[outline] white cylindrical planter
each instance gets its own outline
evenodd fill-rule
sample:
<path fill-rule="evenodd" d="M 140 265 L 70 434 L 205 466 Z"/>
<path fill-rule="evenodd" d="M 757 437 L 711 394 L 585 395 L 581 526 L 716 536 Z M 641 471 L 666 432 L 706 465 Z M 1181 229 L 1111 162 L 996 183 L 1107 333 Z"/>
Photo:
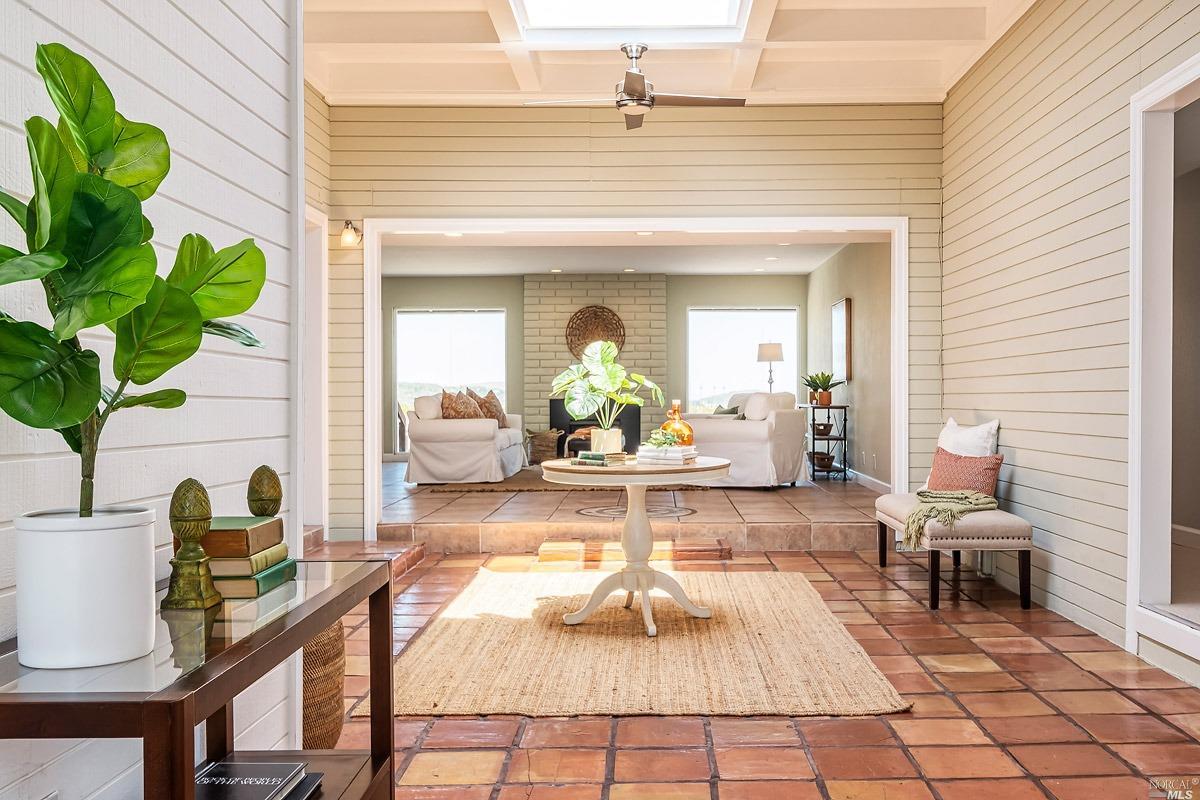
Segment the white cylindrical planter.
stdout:
<path fill-rule="evenodd" d="M 155 512 L 151 509 L 127 507 L 97 508 L 91 518 L 80 518 L 76 510 L 56 510 L 30 513 L 17 518 L 17 615 L 18 655 L 21 665 L 37 668 L 77 668 L 120 662 L 144 656 L 153 649 L 155 613 L 154 532 Z"/>

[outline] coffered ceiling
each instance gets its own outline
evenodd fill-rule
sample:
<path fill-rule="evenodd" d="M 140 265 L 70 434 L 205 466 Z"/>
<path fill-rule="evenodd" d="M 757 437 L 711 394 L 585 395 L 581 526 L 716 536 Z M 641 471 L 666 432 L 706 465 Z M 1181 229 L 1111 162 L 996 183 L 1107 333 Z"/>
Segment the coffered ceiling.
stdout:
<path fill-rule="evenodd" d="M 617 48 L 624 41 L 643 41 L 651 47 L 641 66 L 660 92 L 735 95 L 758 105 L 841 102 L 941 102 L 949 88 L 1031 4 L 1033 0 L 437 0 L 305 0 L 305 77 L 335 105 L 516 105 L 535 100 L 610 98 L 627 62 Z"/>

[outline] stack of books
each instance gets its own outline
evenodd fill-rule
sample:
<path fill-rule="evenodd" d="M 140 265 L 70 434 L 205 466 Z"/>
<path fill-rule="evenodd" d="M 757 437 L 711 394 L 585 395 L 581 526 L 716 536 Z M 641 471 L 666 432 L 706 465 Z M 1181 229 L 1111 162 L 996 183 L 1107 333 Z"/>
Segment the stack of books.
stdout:
<path fill-rule="evenodd" d="M 306 773 L 305 763 L 220 761 L 212 764 L 197 774 L 195 780 L 197 800 L 307 800 L 315 794 L 321 784 L 323 773 Z"/>
<path fill-rule="evenodd" d="M 296 562 L 289 557 L 287 545 L 283 540 L 283 523 L 280 517 L 213 517 L 210 530 L 200 542 L 210 560 L 209 564 L 216 588 L 225 599 L 256 598 L 296 577 Z M 175 545 L 176 551 L 180 544 L 177 539 Z"/>
<path fill-rule="evenodd" d="M 660 448 L 643 445 L 638 448 L 637 463 L 642 464 L 684 465 L 695 462 L 698 454 L 695 445 Z"/>
<path fill-rule="evenodd" d="M 620 466 L 630 462 L 630 457 L 626 452 L 606 453 L 602 453 L 590 451 L 582 451 L 570 462 L 574 465 L 593 466 Z"/>

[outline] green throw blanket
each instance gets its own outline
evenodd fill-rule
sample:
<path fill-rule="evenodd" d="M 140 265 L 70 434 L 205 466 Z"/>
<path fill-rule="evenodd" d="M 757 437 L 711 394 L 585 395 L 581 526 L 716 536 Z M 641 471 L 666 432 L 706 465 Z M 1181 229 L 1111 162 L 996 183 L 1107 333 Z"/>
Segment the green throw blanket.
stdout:
<path fill-rule="evenodd" d="M 921 490 L 916 493 L 919 503 L 906 520 L 904 535 L 904 546 L 911 550 L 919 547 L 926 523 L 933 518 L 950 528 L 966 513 L 998 509 L 998 504 L 995 498 L 980 492 L 960 490 L 948 491 Z"/>

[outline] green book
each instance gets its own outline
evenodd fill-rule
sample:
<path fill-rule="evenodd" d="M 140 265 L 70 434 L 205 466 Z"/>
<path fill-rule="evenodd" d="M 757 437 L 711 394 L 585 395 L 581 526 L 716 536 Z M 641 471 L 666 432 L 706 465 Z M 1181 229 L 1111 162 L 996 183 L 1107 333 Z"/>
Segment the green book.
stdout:
<path fill-rule="evenodd" d="M 214 577 L 214 584 L 224 599 L 234 599 L 255 598 L 295 578 L 297 570 L 296 562 L 290 558 L 251 576 L 245 577 Z"/>
<path fill-rule="evenodd" d="M 288 550 L 286 542 L 281 542 L 266 549 L 247 557 L 233 558 L 210 558 L 210 566 L 211 574 L 215 577 L 248 577 L 258 574 L 288 558 Z"/>

